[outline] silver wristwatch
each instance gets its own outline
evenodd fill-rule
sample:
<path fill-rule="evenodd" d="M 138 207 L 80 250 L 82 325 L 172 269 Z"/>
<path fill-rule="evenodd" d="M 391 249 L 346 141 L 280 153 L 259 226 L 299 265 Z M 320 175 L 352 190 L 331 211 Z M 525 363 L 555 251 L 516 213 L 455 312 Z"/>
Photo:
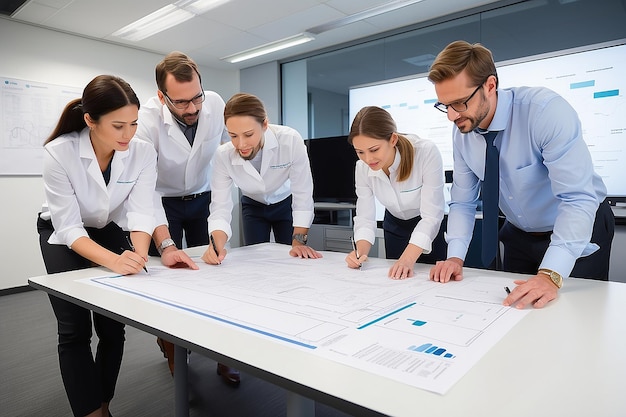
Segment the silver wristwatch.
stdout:
<path fill-rule="evenodd" d="M 162 255 L 163 251 L 168 247 L 172 246 L 176 246 L 175 242 L 171 238 L 167 238 L 166 240 L 165 238 L 157 248 L 157 250 L 159 253 L 159 255 Z"/>
<path fill-rule="evenodd" d="M 306 245 L 308 239 L 308 235 L 307 234 L 295 233 L 297 234 L 293 234 L 292 239 L 302 244 L 302 245 Z"/>

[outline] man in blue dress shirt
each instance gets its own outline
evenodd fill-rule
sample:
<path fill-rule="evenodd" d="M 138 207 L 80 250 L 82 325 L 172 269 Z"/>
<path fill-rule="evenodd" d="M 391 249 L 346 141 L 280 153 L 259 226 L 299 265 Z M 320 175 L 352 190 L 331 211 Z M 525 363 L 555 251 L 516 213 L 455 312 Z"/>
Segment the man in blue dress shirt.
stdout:
<path fill-rule="evenodd" d="M 441 282 L 462 279 L 462 267 L 472 236 L 475 214 L 485 170 L 486 132 L 497 132 L 494 143 L 499 153 L 499 208 L 506 220 L 498 233 L 503 246 L 503 270 L 534 275 L 528 279 L 516 281 L 517 287 L 504 299 L 504 304 L 523 308 L 529 304 L 539 309 L 556 297 L 564 276 L 608 280 L 609 258 L 614 231 L 614 216 L 606 200 L 606 187 L 594 168 L 576 111 L 558 94 L 544 87 L 524 87 L 498 89 L 498 77 L 491 52 L 481 45 L 458 41 L 448 45 L 435 59 L 427 78 L 434 83 L 438 101 L 436 108 L 447 113 L 449 121 L 454 122 L 453 135 L 454 169 L 446 239 L 448 243 L 447 260 L 438 262 L 430 271 L 430 279 Z"/>

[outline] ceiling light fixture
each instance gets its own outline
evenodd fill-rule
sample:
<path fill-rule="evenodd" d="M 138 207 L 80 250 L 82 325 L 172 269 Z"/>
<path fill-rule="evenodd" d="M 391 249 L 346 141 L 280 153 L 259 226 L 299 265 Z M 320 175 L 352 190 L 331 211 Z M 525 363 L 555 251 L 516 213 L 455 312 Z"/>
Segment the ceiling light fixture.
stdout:
<path fill-rule="evenodd" d="M 269 43 L 231 55 L 222 58 L 220 59 L 231 63 L 235 63 L 250 59 L 277 51 L 298 45 L 308 42 L 315 39 L 313 35 L 307 32 L 305 32 L 300 34 Z"/>
<path fill-rule="evenodd" d="M 231 63 L 236 63 L 300 44 L 313 40 L 315 35 L 353 23 L 358 21 L 376 16 L 423 1 L 424 0 L 395 0 L 385 3 L 384 5 L 373 7 L 357 13 L 308 29 L 304 32 L 298 35 L 267 44 L 235 54 L 220 58 Z"/>
<path fill-rule="evenodd" d="M 167 5 L 156 11 L 128 25 L 113 33 L 112 36 L 119 37 L 134 42 L 139 41 L 184 22 L 192 18 L 231 0 L 180 0 L 172 4 Z"/>

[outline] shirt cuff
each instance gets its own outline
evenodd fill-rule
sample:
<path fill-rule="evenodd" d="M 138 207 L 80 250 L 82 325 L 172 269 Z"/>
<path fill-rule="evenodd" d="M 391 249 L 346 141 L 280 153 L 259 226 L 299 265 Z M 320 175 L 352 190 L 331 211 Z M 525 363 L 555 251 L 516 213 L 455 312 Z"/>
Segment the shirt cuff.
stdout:
<path fill-rule="evenodd" d="M 409 243 L 422 248 L 424 254 L 429 254 L 432 250 L 432 242 L 429 237 L 425 234 L 421 232 L 413 233 L 410 238 Z"/>
<path fill-rule="evenodd" d="M 464 260 L 467 254 L 468 248 L 459 240 L 453 240 L 448 242 L 447 259 L 454 257 Z"/>
<path fill-rule="evenodd" d="M 227 236 L 227 241 L 230 240 L 230 239 L 232 235 L 232 231 L 231 227 L 229 223 L 225 221 L 217 219 L 218 220 L 210 220 L 208 223 L 208 227 L 209 233 L 211 233 L 216 230 L 219 230 L 224 232 Z"/>
<path fill-rule="evenodd" d="M 314 216 L 314 212 L 310 211 L 293 211 L 292 216 L 293 214 L 293 227 L 311 228 L 310 227 L 313 221 Z"/>
<path fill-rule="evenodd" d="M 577 259 L 569 251 L 557 246 L 549 246 L 544 256 L 540 266 L 540 269 L 544 268 L 549 269 L 558 273 L 564 278 L 568 277 L 572 270 Z"/>
<path fill-rule="evenodd" d="M 153 234 L 155 227 L 155 220 L 154 216 L 150 215 L 146 215 L 134 212 L 136 213 L 128 213 L 128 227 L 129 231 L 141 231 L 146 233 L 151 236 Z"/>

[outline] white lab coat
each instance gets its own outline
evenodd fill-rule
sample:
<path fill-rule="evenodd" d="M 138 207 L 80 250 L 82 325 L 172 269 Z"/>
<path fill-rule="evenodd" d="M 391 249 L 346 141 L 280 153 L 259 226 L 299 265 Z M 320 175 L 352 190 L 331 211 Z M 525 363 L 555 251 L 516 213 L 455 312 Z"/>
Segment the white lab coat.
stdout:
<path fill-rule="evenodd" d="M 231 224 L 233 203 L 231 190 L 233 184 L 239 187 L 243 195 L 263 204 L 273 204 L 279 202 L 292 195 L 293 226 L 309 228 L 314 218 L 313 183 L 307 151 L 303 140 L 299 133 L 290 127 L 270 124 L 265 132 L 260 174 L 254 167 L 250 161 L 242 159 L 231 142 L 221 145 L 216 152 L 213 162 L 214 169 L 211 181 L 212 197 L 209 220 L 209 232 L 222 229 L 230 239 L 232 233 Z"/>
<path fill-rule="evenodd" d="M 175 197 L 210 191 L 211 160 L 218 146 L 230 140 L 225 128 L 223 115 L 225 103 L 217 93 L 210 91 L 205 91 L 205 100 L 199 113 L 198 126 L 192 147 L 166 105 L 161 104 L 157 96 L 152 97 L 146 104 L 141 106 L 139 113 L 138 127 L 136 136 L 153 144 L 158 154 L 157 168 L 159 173 L 157 181 L 156 189 L 160 196 Z M 167 224 L 164 211 L 157 208 L 157 224 Z"/>
<path fill-rule="evenodd" d="M 111 164 L 111 176 L 108 186 L 106 185 L 89 137 L 89 129 L 85 128 L 80 133 L 76 132 L 63 135 L 46 144 L 43 162 L 43 176 L 45 191 L 49 213 L 42 213 L 43 219 L 48 214 L 54 227 L 54 232 L 47 242 L 51 244 L 64 244 L 69 247 L 80 237 L 88 237 L 85 227 L 102 228 L 110 222 L 114 222 L 123 229 L 129 231 L 141 231 L 152 235 L 155 225 L 153 198 L 156 181 L 156 152 L 151 144 L 136 138 L 131 139 L 128 151 L 115 151 Z"/>

